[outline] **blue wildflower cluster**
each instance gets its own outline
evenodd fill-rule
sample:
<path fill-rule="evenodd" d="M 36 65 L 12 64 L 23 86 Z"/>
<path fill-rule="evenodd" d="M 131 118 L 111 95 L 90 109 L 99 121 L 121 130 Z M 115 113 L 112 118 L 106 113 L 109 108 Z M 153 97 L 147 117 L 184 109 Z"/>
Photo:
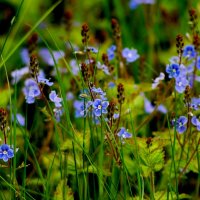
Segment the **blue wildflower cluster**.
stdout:
<path fill-rule="evenodd" d="M 95 122 L 95 119 L 107 113 L 107 108 L 109 104 L 108 100 L 107 102 L 106 93 L 100 88 L 92 87 L 91 90 L 93 98 L 93 100 L 91 101 L 86 100 L 86 98 L 85 98 L 82 100 L 75 100 L 73 105 L 75 109 L 75 117 L 79 118 L 80 117 L 86 117 L 87 115 L 88 114 L 92 116 Z"/>
<path fill-rule="evenodd" d="M 179 64 L 179 58 L 177 57 L 172 57 L 170 60 L 170 65 L 169 63 L 166 67 L 166 72 L 168 73 L 168 77 L 170 78 L 174 78 L 175 80 L 175 88 L 178 93 L 183 93 L 185 90 L 186 86 L 190 86 L 192 89 L 194 82 L 195 81 L 199 81 L 199 77 L 195 74 L 194 75 L 194 70 L 199 69 L 200 69 L 200 67 L 199 62 L 200 58 L 195 51 L 195 49 L 193 45 L 188 45 L 184 47 L 182 55 L 183 59 L 182 64 Z"/>
<path fill-rule="evenodd" d="M 198 117 L 193 114 L 194 112 L 195 114 L 195 112 L 200 110 L 200 98 L 193 97 L 190 102 L 186 105 L 191 111 L 189 114 L 190 114 L 191 122 L 192 123 L 195 128 L 196 126 L 197 131 L 200 131 L 200 121 Z M 188 120 L 189 119 L 185 116 L 180 116 L 177 120 L 173 119 L 172 121 L 172 125 L 176 127 L 177 132 L 182 133 L 186 131 L 187 129 L 186 124 L 187 126 Z"/>

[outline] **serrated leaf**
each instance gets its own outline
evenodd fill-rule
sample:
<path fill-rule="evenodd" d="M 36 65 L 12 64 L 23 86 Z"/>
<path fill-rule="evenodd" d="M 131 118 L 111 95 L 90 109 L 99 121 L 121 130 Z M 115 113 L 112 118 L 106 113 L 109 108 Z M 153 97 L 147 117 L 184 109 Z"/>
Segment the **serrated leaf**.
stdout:
<path fill-rule="evenodd" d="M 80 147 L 83 147 L 83 133 L 77 131 L 75 132 L 76 142 L 74 146 L 76 150 L 82 151 L 82 148 Z M 72 143 L 72 139 L 69 139 L 69 138 L 63 142 L 61 146 L 61 150 L 64 151 L 72 150 L 73 148 Z M 88 131 L 86 131 L 85 136 L 84 145 L 84 149 L 87 153 L 89 151 L 90 141 L 90 132 Z"/>
<path fill-rule="evenodd" d="M 166 191 L 157 191 L 154 195 L 155 200 L 165 200 L 167 199 L 172 200 L 176 199 L 176 193 L 174 192 L 170 192 L 168 195 Z M 192 196 L 182 193 L 184 194 L 179 194 L 179 199 L 190 199 L 191 197 Z"/>
<path fill-rule="evenodd" d="M 58 185 L 57 184 L 56 190 L 54 194 L 54 200 L 61 200 L 65 199 L 70 200 L 74 200 L 74 198 L 72 190 L 66 183 L 67 183 L 67 180 L 61 180 Z"/>
<path fill-rule="evenodd" d="M 88 168 L 83 169 L 84 172 L 93 173 L 94 174 L 98 174 L 99 173 L 99 169 L 98 169 L 94 166 L 90 166 L 92 165 L 88 166 Z M 100 170 L 103 171 L 101 173 L 105 176 L 111 176 L 111 173 L 108 168 L 104 168 Z"/>
<path fill-rule="evenodd" d="M 144 176 L 148 176 L 150 172 L 155 172 L 161 170 L 164 165 L 164 154 L 163 150 L 164 142 L 163 144 L 162 140 L 159 140 L 156 138 L 143 138 L 138 140 L 138 147 L 139 145 L 138 151 L 141 162 L 141 166 L 143 170 Z"/>

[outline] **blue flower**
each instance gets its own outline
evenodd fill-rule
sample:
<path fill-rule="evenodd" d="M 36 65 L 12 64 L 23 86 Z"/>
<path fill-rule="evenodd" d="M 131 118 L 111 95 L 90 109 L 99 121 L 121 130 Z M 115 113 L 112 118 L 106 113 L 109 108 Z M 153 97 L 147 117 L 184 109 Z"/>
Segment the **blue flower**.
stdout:
<path fill-rule="evenodd" d="M 52 56 L 50 52 L 47 48 L 42 48 L 41 50 L 40 48 L 39 54 L 42 58 L 44 62 L 50 66 L 54 66 L 55 65 L 54 61 L 55 58 L 55 62 L 58 63 L 58 60 L 63 57 L 64 57 L 64 52 L 62 51 L 52 51 L 53 57 Z M 54 56 L 54 59 L 53 58 Z"/>
<path fill-rule="evenodd" d="M 161 72 L 159 76 L 156 78 L 155 79 L 153 83 L 152 84 L 152 89 L 154 89 L 159 85 L 160 81 L 164 80 L 165 76 L 165 74 Z"/>
<path fill-rule="evenodd" d="M 183 52 L 183 56 L 189 58 L 190 59 L 195 57 L 196 55 L 195 49 L 193 45 L 188 45 L 184 47 Z"/>
<path fill-rule="evenodd" d="M 107 113 L 107 108 L 109 104 L 109 102 L 107 101 L 103 101 L 100 99 L 95 99 L 92 105 L 93 107 L 93 111 L 94 115 L 98 117 L 102 115 L 103 114 Z"/>
<path fill-rule="evenodd" d="M 62 103 L 62 98 L 59 98 L 55 91 L 51 91 L 51 93 L 49 95 L 49 99 L 53 102 L 54 102 L 56 108 L 58 108 L 62 107 L 61 101 Z"/>
<path fill-rule="evenodd" d="M 66 97 L 67 101 L 68 99 L 69 101 L 74 99 L 74 97 L 73 93 L 69 91 L 70 92 L 67 92 Z"/>
<path fill-rule="evenodd" d="M 70 65 L 71 69 L 73 75 L 78 75 L 79 71 L 80 71 L 80 67 L 78 65 L 76 60 L 74 59 L 73 59 L 70 61 Z"/>
<path fill-rule="evenodd" d="M 179 76 L 180 72 L 180 68 L 178 64 L 174 63 L 167 65 L 166 70 L 166 71 L 169 75 L 169 78 L 175 78 Z"/>
<path fill-rule="evenodd" d="M 103 71 L 106 75 L 110 75 L 110 73 L 107 66 L 105 64 L 101 64 L 98 60 L 96 67 L 97 65 L 97 68 Z"/>
<path fill-rule="evenodd" d="M 200 98 L 193 97 L 191 100 L 191 104 L 190 107 L 195 110 L 199 110 L 200 106 Z"/>
<path fill-rule="evenodd" d="M 155 0 L 130 0 L 129 5 L 130 9 L 135 9 L 139 6 L 137 5 L 144 4 L 154 4 Z"/>
<path fill-rule="evenodd" d="M 29 53 L 27 48 L 23 48 L 20 53 L 21 58 L 23 63 L 27 65 L 31 64 L 30 63 L 30 58 Z"/>
<path fill-rule="evenodd" d="M 76 100 L 75 100 L 73 104 L 73 106 L 75 109 L 75 117 L 77 118 L 84 117 L 84 101 Z"/>
<path fill-rule="evenodd" d="M 55 83 L 49 81 L 48 79 L 40 77 L 38 77 L 38 82 L 41 83 L 45 84 L 49 86 L 51 86 Z"/>
<path fill-rule="evenodd" d="M 108 83 L 108 88 L 113 88 L 117 85 L 115 83 L 111 81 L 111 82 Z"/>
<path fill-rule="evenodd" d="M 8 160 L 9 159 L 13 157 L 14 157 L 14 153 L 13 149 L 12 149 L 8 146 L 10 145 L 4 144 L 0 146 L 0 159 L 3 159 L 4 162 L 7 162 Z"/>
<path fill-rule="evenodd" d="M 76 118 L 85 117 L 87 116 L 89 109 L 92 105 L 94 103 L 91 101 L 85 102 L 85 104 L 84 106 L 84 101 L 76 100 L 75 100 L 73 104 L 73 106 L 75 109 L 75 116 Z"/>
<path fill-rule="evenodd" d="M 197 69 L 200 69 L 200 56 L 198 56 L 197 59 Z"/>
<path fill-rule="evenodd" d="M 117 136 L 120 137 L 121 141 L 122 140 L 126 138 L 131 138 L 132 136 L 132 134 L 126 131 L 127 130 L 123 127 L 122 126 L 120 130 L 117 134 Z"/>
<path fill-rule="evenodd" d="M 60 119 L 64 112 L 62 108 L 60 107 L 56 107 L 53 109 L 54 115 L 54 116 L 57 122 L 60 122 Z"/>
<path fill-rule="evenodd" d="M 187 77 L 181 76 L 180 76 L 176 78 L 176 83 L 175 88 L 178 93 L 183 93 L 184 92 L 187 85 L 189 85 L 189 83 L 187 79 L 185 78 Z"/>
<path fill-rule="evenodd" d="M 29 73 L 29 67 L 25 66 L 27 67 L 20 68 L 22 69 L 17 69 L 11 72 L 12 81 L 10 82 L 13 84 L 15 84 L 19 82 L 23 76 Z"/>
<path fill-rule="evenodd" d="M 193 116 L 191 120 L 192 123 L 195 127 L 196 125 L 197 130 L 200 131 L 200 123 L 199 119 L 195 116 Z"/>
<path fill-rule="evenodd" d="M 130 63 L 133 62 L 139 58 L 139 56 L 137 52 L 138 51 L 134 49 L 124 48 L 122 51 L 122 55 L 126 60 L 129 64 Z"/>
<path fill-rule="evenodd" d="M 183 116 L 180 116 L 175 122 L 175 118 L 173 121 L 172 119 L 172 125 L 176 127 L 176 130 L 180 133 L 182 133 L 186 131 L 186 127 L 185 124 L 186 124 L 188 120 L 187 117 Z"/>
<path fill-rule="evenodd" d="M 119 117 L 119 113 L 114 113 L 113 118 L 114 119 L 118 119 Z"/>
<path fill-rule="evenodd" d="M 92 51 L 90 52 L 97 54 L 98 52 L 98 50 L 94 47 L 86 47 L 88 48 L 84 49 L 84 52 L 88 51 Z"/>
<path fill-rule="evenodd" d="M 17 113 L 16 116 L 17 122 L 18 120 L 19 125 L 24 126 L 25 126 L 25 118 L 19 113 Z M 14 120 L 14 115 L 12 115 L 12 120 Z"/>
<path fill-rule="evenodd" d="M 177 56 L 173 56 L 169 59 L 170 63 L 179 63 L 180 58 Z"/>
<path fill-rule="evenodd" d="M 149 100 L 145 97 L 144 98 L 144 108 L 145 112 L 150 114 L 151 113 L 154 111 L 155 107 L 156 106 L 153 106 Z M 164 114 L 168 113 L 167 112 L 167 110 L 165 106 L 161 104 L 157 107 L 157 109 L 158 111 Z"/>
<path fill-rule="evenodd" d="M 103 101 L 107 100 L 106 95 L 105 91 L 104 93 L 103 90 L 100 88 L 92 87 L 91 91 L 96 95 L 94 96 L 99 96 L 101 100 L 105 100 Z"/>
<path fill-rule="evenodd" d="M 116 46 L 115 45 L 111 45 L 107 50 L 108 59 L 109 61 L 114 59 L 115 55 Z"/>
<path fill-rule="evenodd" d="M 35 98 L 39 97 L 41 94 L 40 90 L 36 82 L 32 79 L 28 79 L 25 81 L 25 85 L 23 89 L 22 90 L 25 96 L 26 102 L 29 104 L 31 104 L 35 102 Z"/>

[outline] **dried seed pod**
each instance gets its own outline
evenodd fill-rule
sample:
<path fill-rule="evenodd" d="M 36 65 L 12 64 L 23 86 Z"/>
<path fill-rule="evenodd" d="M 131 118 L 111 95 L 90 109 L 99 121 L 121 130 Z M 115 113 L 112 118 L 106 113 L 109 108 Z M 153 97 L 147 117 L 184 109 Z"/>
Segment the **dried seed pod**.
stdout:
<path fill-rule="evenodd" d="M 81 34 L 82 36 L 82 41 L 83 45 L 87 45 L 89 38 L 88 31 L 89 33 L 89 27 L 85 22 L 82 26 Z"/>
<path fill-rule="evenodd" d="M 0 108 L 0 127 L 1 131 L 5 132 L 4 131 L 6 130 L 7 124 L 7 114 L 8 116 L 7 112 L 4 108 Z"/>
<path fill-rule="evenodd" d="M 39 74 L 39 63 L 36 55 L 31 55 L 30 60 L 29 71 L 31 76 L 32 76 L 36 81 Z"/>
<path fill-rule="evenodd" d="M 85 63 L 81 63 L 81 71 L 83 78 L 85 82 L 88 82 L 89 80 L 90 75 L 89 74 L 88 67 Z"/>
<path fill-rule="evenodd" d="M 125 98 L 124 93 L 124 87 L 122 83 L 119 83 L 117 88 L 118 92 L 117 96 L 119 104 L 125 103 L 124 102 Z"/>

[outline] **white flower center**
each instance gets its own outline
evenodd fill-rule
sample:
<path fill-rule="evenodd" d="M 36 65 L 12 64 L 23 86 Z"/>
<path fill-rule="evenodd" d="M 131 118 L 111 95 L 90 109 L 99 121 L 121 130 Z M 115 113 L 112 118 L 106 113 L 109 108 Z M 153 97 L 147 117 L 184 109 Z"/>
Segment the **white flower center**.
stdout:
<path fill-rule="evenodd" d="M 100 105 L 98 105 L 98 109 L 101 109 L 103 107 Z"/>
<path fill-rule="evenodd" d="M 128 53 L 127 57 L 131 58 L 132 57 L 132 53 L 130 53 L 132 52 Z"/>
<path fill-rule="evenodd" d="M 3 154 L 6 155 L 7 153 L 6 149 L 5 151 L 4 149 Z"/>
<path fill-rule="evenodd" d="M 179 81 L 178 86 L 182 86 L 182 82 L 180 82 Z"/>

